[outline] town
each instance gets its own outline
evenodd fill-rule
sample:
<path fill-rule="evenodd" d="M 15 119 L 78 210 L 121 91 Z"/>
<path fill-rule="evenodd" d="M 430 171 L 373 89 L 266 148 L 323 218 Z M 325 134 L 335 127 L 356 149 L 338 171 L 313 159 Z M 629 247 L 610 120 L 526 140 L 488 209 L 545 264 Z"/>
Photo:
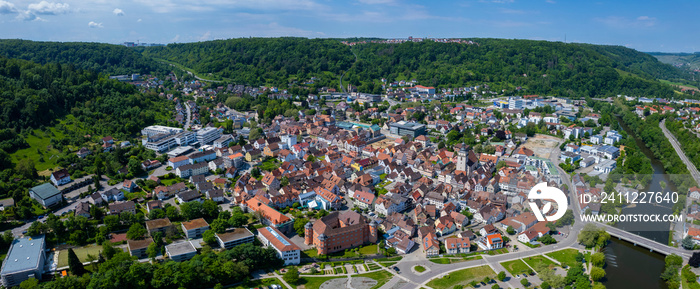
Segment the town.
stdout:
<path fill-rule="evenodd" d="M 141 138 L 120 140 L 103 135 L 98 145 L 81 147 L 72 153 L 79 159 L 89 159 L 97 165 L 108 155 L 132 152 L 127 164 L 108 178 L 104 167 L 95 174 L 72 176 L 72 166 L 51 171 L 48 181 L 27 191 L 33 202 L 47 212 L 36 220 L 15 228 L 5 240 L 14 238 L 0 273 L 4 286 L 14 287 L 31 278 L 45 280 L 77 273 L 100 261 L 107 250 L 122 250 L 142 262 L 188 261 L 204 251 L 223 251 L 252 245 L 272 249 L 281 266 L 263 276 L 247 282 L 272 285 L 276 280 L 288 287 L 306 278 L 306 288 L 319 288 L 316 279 L 333 284 L 343 277 L 368 283 L 359 288 L 395 288 L 410 287 L 451 288 L 460 281 L 444 281 L 441 273 L 452 265 L 482 277 L 470 285 L 514 287 L 560 288 L 567 268 L 581 266 L 575 260 L 597 254 L 591 245 L 610 236 L 580 222 L 580 214 L 618 214 L 620 207 L 600 203 L 601 192 L 613 186 L 610 174 L 623 172 L 635 156 L 631 136 L 615 121 L 608 106 L 614 102 L 629 104 L 634 116 L 641 119 L 655 114 L 676 115 L 676 120 L 697 130 L 700 110 L 694 100 L 676 101 L 623 96 L 588 101 L 537 95 L 506 96 L 488 90 L 488 85 L 437 90 L 411 81 L 381 79 L 383 94 L 363 94 L 350 84 L 346 93 L 328 89 L 302 97 L 274 87 L 223 86 L 198 80 L 180 81 L 174 73 L 162 80 L 149 75 L 132 74 L 113 77 L 147 91 L 162 91 L 166 84 L 175 90 L 158 96 L 174 103 L 170 126 L 154 125 L 141 128 Z M 563 218 L 554 222 L 538 221 L 528 204 L 529 190 L 540 182 L 565 191 L 571 205 Z M 221 95 L 234 95 L 242 102 L 251 97 L 292 104 L 292 113 L 283 112 L 269 119 L 259 110 L 236 110 L 229 101 L 219 102 Z M 673 242 L 700 246 L 700 224 L 683 225 Z M 682 208 L 690 220 L 698 220 L 700 189 L 693 185 Z M 593 277 L 599 279 L 601 265 L 584 265 Z M 1 200 L 3 210 L 12 210 L 13 199 Z M 581 239 L 585 232 L 595 234 L 593 241 Z M 469 101 L 454 100 L 469 94 Z M 542 208 L 542 199 L 533 202 Z"/>

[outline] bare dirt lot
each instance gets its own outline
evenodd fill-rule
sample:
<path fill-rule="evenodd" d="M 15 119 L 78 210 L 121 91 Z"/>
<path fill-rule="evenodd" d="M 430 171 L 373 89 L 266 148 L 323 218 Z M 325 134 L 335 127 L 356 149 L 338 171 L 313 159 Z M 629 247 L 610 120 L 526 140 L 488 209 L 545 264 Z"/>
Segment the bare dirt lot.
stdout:
<path fill-rule="evenodd" d="M 564 141 L 559 138 L 547 135 L 538 134 L 528 139 L 524 146 L 525 147 L 532 150 L 536 156 L 544 158 L 550 158 L 551 153 Z"/>

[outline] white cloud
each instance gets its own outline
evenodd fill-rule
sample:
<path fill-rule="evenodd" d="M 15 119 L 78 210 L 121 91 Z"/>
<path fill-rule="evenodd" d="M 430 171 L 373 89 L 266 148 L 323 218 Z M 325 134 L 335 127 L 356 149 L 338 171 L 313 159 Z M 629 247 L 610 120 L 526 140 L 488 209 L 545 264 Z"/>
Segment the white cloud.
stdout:
<path fill-rule="evenodd" d="M 12 3 L 1 0 L 0 1 L 0 14 L 12 14 L 17 13 L 17 9 L 16 9 L 14 4 Z"/>
<path fill-rule="evenodd" d="M 103 28 L 103 27 L 102 23 L 97 23 L 93 21 L 90 21 L 88 24 L 89 28 Z"/>
<path fill-rule="evenodd" d="M 124 13 L 122 9 L 116 8 L 111 12 L 115 15 L 120 16 L 124 16 Z"/>
<path fill-rule="evenodd" d="M 179 34 L 175 36 L 170 42 L 178 42 L 180 40 L 180 36 Z"/>
<path fill-rule="evenodd" d="M 137 22 L 142 22 L 142 19 L 138 19 Z"/>
<path fill-rule="evenodd" d="M 203 35 L 198 38 L 198 41 L 205 41 L 210 40 L 211 36 L 211 32 L 209 31 L 208 31 L 203 34 Z"/>
<path fill-rule="evenodd" d="M 66 14 L 71 12 L 69 4 L 65 3 L 60 3 L 52 2 L 42 1 L 38 3 L 33 3 L 28 5 L 28 10 L 32 13 L 42 15 L 51 15 Z"/>
<path fill-rule="evenodd" d="M 18 14 L 15 19 L 19 21 L 45 21 L 45 20 L 37 16 L 33 13 L 29 11 L 18 11 Z"/>

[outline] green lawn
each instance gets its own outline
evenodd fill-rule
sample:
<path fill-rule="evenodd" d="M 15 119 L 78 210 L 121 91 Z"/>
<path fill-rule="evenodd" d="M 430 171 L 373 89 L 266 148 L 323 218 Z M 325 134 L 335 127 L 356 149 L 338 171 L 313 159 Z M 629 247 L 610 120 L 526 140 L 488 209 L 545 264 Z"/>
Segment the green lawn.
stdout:
<path fill-rule="evenodd" d="M 396 264 L 397 263 L 399 262 L 380 262 L 379 264 L 385 267 L 387 267 L 387 268 L 392 266 Z"/>
<path fill-rule="evenodd" d="M 318 256 L 318 252 L 317 249 L 309 249 L 301 252 L 302 256 L 302 258 L 314 258 Z M 304 256 L 305 255 L 307 256 Z"/>
<path fill-rule="evenodd" d="M 469 284 L 472 280 L 479 281 L 483 280 L 486 277 L 495 278 L 496 273 L 488 266 L 484 266 L 476 267 L 456 271 L 448 274 L 441 278 L 434 279 L 427 283 L 428 286 L 437 289 L 447 289 L 452 288 L 457 285 L 465 285 Z"/>
<path fill-rule="evenodd" d="M 395 261 L 399 261 L 404 257 L 400 256 L 395 256 L 397 257 L 380 258 L 376 259 L 373 259 L 378 262 Z"/>
<path fill-rule="evenodd" d="M 426 270 L 425 267 L 418 265 L 420 266 L 416 266 L 414 267 L 417 272 L 424 272 Z"/>
<path fill-rule="evenodd" d="M 377 254 L 378 250 L 378 248 L 377 244 L 373 244 L 369 245 L 359 248 L 359 252 L 364 255 L 370 255 Z"/>
<path fill-rule="evenodd" d="M 85 247 L 77 248 L 73 249 L 77 256 L 81 262 L 86 262 L 91 261 L 87 255 L 92 255 L 96 260 L 100 251 L 102 251 L 102 246 L 91 245 Z M 68 266 L 68 250 L 63 250 L 59 252 L 58 265 L 59 269 L 61 267 Z"/>
<path fill-rule="evenodd" d="M 508 261 L 500 263 L 505 269 L 513 275 L 522 274 L 522 273 L 526 273 L 531 269 L 522 260 L 518 259 L 516 260 Z"/>
<path fill-rule="evenodd" d="M 305 277 L 301 278 L 303 283 L 306 289 L 317 289 L 325 282 L 329 280 L 341 278 L 347 278 L 345 277 L 333 276 L 331 277 Z M 250 288 L 255 288 L 253 287 L 247 287 Z"/>
<path fill-rule="evenodd" d="M 537 255 L 539 256 L 535 256 L 523 258 L 523 262 L 524 261 L 533 268 L 537 268 L 537 264 L 543 263 L 549 266 L 554 265 L 554 266 L 558 265 L 549 259 L 543 256 Z"/>
<path fill-rule="evenodd" d="M 384 270 L 380 270 L 382 271 L 379 271 L 368 273 L 357 275 L 353 275 L 353 277 L 365 277 L 373 279 L 378 281 L 378 283 L 370 289 L 374 289 L 379 288 L 393 278 L 393 274 Z"/>
<path fill-rule="evenodd" d="M 553 252 L 547 253 L 546 255 L 558 261 L 562 264 L 570 267 L 578 263 L 575 258 L 577 254 L 579 251 L 578 250 L 569 248 L 570 249 L 565 249 Z"/>

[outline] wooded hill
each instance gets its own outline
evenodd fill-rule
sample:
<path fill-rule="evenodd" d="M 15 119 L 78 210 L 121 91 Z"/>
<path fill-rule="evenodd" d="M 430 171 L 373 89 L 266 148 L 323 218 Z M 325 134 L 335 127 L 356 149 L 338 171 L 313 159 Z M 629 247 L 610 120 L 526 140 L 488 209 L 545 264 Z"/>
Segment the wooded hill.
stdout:
<path fill-rule="evenodd" d="M 178 63 L 199 73 L 213 73 L 238 84 L 288 86 L 291 80 L 303 81 L 317 76 L 315 87 L 337 85 L 336 79 L 345 71 L 348 82 L 360 87 L 360 91 L 379 92 L 379 79 L 386 78 L 391 81 L 416 79 L 420 84 L 441 87 L 453 87 L 486 84 L 496 91 L 503 89 L 513 91 L 518 85 L 524 88 L 526 93 L 580 97 L 625 94 L 667 97 L 675 96 L 672 88 L 656 81 L 662 79 L 677 82 L 685 82 L 693 79 L 690 73 L 660 62 L 652 56 L 625 47 L 526 40 L 486 39 L 472 39 L 477 45 L 425 41 L 417 43 L 389 44 L 368 43 L 350 47 L 335 39 L 273 38 L 248 38 L 189 43 L 145 48 L 143 55 Z"/>
<path fill-rule="evenodd" d="M 111 75 L 133 74 L 166 73 L 170 68 L 164 64 L 145 57 L 140 52 L 139 48 L 128 48 L 124 46 L 99 43 L 71 42 L 41 42 L 7 39 L 9 40 L 0 40 L 0 56 L 28 60 L 40 64 L 54 63 L 70 65 L 78 69 L 88 70 L 105 73 Z"/>

